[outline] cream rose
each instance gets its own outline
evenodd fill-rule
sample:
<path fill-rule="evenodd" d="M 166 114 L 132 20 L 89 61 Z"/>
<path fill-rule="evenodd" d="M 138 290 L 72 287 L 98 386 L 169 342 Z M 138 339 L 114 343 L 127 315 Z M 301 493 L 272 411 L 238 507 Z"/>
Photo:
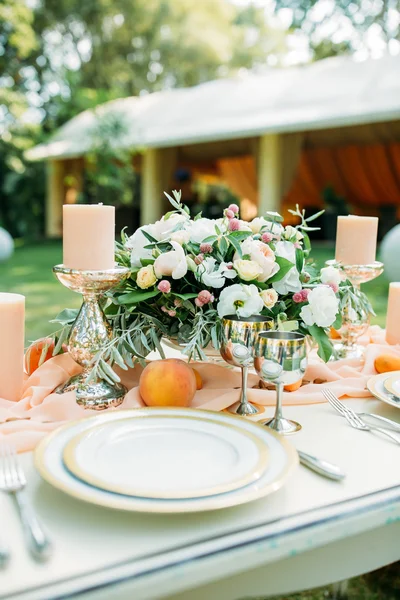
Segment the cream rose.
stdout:
<path fill-rule="evenodd" d="M 275 260 L 275 255 L 271 248 L 266 244 L 258 240 L 254 240 L 249 236 L 241 245 L 242 255 L 249 255 L 250 260 L 258 264 L 261 270 L 260 274 L 255 278 L 260 282 L 265 282 L 276 273 L 279 271 L 279 266 Z M 234 256 L 234 263 L 240 258 L 237 252 Z"/>
<path fill-rule="evenodd" d="M 262 299 L 265 307 L 269 308 L 273 308 L 278 300 L 278 293 L 273 289 L 267 289 L 269 290 L 264 290 L 260 292 L 260 296 Z"/>
<path fill-rule="evenodd" d="M 188 268 L 185 252 L 179 243 L 175 241 L 170 241 L 173 250 L 159 255 L 156 259 L 154 265 L 155 276 L 160 279 L 164 276 L 172 276 L 173 279 L 180 279 L 186 275 Z"/>
<path fill-rule="evenodd" d="M 146 289 L 154 285 L 157 280 L 153 266 L 149 265 L 150 266 L 143 267 L 138 271 L 137 276 L 136 282 L 138 286 L 142 289 Z"/>
<path fill-rule="evenodd" d="M 173 232 L 170 236 L 170 240 L 178 243 L 181 245 L 186 244 L 189 242 L 190 236 L 190 232 L 184 229 Z"/>
<path fill-rule="evenodd" d="M 339 301 L 332 289 L 329 286 L 321 285 L 312 289 L 308 295 L 308 304 L 304 306 L 301 310 L 300 316 L 306 325 L 311 326 L 315 324 L 320 327 L 330 327 L 334 322 L 339 309 Z"/>
<path fill-rule="evenodd" d="M 240 259 L 234 261 L 233 265 L 240 278 L 245 281 L 251 281 L 257 279 L 263 273 L 262 269 L 258 263 L 252 260 L 246 260 Z"/>

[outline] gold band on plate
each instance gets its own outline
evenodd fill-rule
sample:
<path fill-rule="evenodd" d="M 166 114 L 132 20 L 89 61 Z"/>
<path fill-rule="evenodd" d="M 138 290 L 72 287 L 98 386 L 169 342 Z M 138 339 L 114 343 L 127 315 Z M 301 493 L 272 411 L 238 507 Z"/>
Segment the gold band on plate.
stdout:
<path fill-rule="evenodd" d="M 107 426 L 108 423 L 99 424 L 84 431 L 71 439 L 66 445 L 63 453 L 64 463 L 71 473 L 90 485 L 119 494 L 151 499 L 166 500 L 172 500 L 199 498 L 229 492 L 244 486 L 259 479 L 266 469 L 268 464 L 268 450 L 259 437 L 234 425 L 218 422 L 206 417 L 167 415 L 161 416 L 154 414 L 135 416 L 123 420 L 124 424 L 129 421 L 159 419 L 167 420 L 175 419 L 209 423 L 223 428 L 227 428 L 243 435 L 255 444 L 258 452 L 258 461 L 247 474 L 232 481 L 196 492 L 185 489 L 174 493 L 162 492 L 158 494 L 152 491 L 132 486 L 124 486 L 114 485 L 99 477 L 92 475 L 79 465 L 76 456 L 77 447 L 87 435 Z"/>
<path fill-rule="evenodd" d="M 272 430 L 268 430 L 257 422 L 246 420 L 246 425 L 259 429 L 276 439 L 284 449 L 287 461 L 280 475 L 263 487 L 250 489 L 238 497 L 233 494 L 222 494 L 206 498 L 201 498 L 193 504 L 188 503 L 182 500 L 182 506 L 178 509 L 175 501 L 165 501 L 149 500 L 147 505 L 144 498 L 139 500 L 144 505 L 134 507 L 127 505 L 127 498 L 120 498 L 117 494 L 113 499 L 101 497 L 101 493 L 95 498 L 89 493 L 76 491 L 52 474 L 45 463 L 45 452 L 55 437 L 82 422 L 81 419 L 62 426 L 46 436 L 39 444 L 34 452 L 34 465 L 43 479 L 68 495 L 90 504 L 130 512 L 170 514 L 197 512 L 221 509 L 246 503 L 263 497 L 281 488 L 290 474 L 299 463 L 297 451 L 285 438 Z M 158 408 L 121 409 L 116 412 L 101 414 L 85 419 L 86 422 L 102 423 L 108 420 L 116 420 L 138 416 L 162 410 L 166 414 L 186 410 L 173 407 L 166 407 L 162 409 Z M 236 420 L 238 424 L 243 421 L 243 417 L 237 415 L 198 409 L 187 409 L 188 414 L 202 418 L 209 414 L 210 419 L 218 414 L 219 420 L 228 421 Z M 150 506 L 156 502 L 157 506 Z"/>
<path fill-rule="evenodd" d="M 390 394 L 397 397 L 396 393 L 389 390 L 387 386 L 387 380 L 396 378 L 400 379 L 400 371 L 379 374 L 370 378 L 367 382 L 367 388 L 372 395 L 379 400 L 385 403 L 400 409 L 400 400 L 398 401 L 391 399 Z M 380 384 L 381 383 L 384 391 L 383 393 L 377 388 L 377 384 Z"/>

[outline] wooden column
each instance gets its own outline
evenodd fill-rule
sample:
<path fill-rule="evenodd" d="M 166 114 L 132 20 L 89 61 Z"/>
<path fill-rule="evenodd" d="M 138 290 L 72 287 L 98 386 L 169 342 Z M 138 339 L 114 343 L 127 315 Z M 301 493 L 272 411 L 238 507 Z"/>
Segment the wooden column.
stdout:
<path fill-rule="evenodd" d="M 259 215 L 263 214 L 267 211 L 274 211 L 279 212 L 282 198 L 282 163 L 281 140 L 279 134 L 265 134 L 259 138 L 257 157 L 258 187 L 259 195 L 259 204 L 258 211 Z"/>
<path fill-rule="evenodd" d="M 173 178 L 173 174 L 177 164 L 177 148 L 151 148 L 145 150 L 143 155 L 142 166 L 141 203 L 141 225 L 145 224 L 152 223 L 161 218 L 164 211 L 165 200 L 164 191 L 171 192 L 170 187 Z"/>
<path fill-rule="evenodd" d="M 62 234 L 62 208 L 64 201 L 64 165 L 62 161 L 51 160 L 47 164 L 47 180 L 46 203 L 46 237 L 60 237 Z"/>

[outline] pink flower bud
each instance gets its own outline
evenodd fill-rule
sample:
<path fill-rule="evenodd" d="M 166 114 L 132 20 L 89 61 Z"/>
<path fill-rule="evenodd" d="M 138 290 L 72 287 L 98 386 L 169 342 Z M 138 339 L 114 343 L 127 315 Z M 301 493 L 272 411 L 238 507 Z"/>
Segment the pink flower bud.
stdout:
<path fill-rule="evenodd" d="M 183 303 L 182 299 L 176 298 L 174 300 L 174 305 L 177 309 L 178 308 L 182 307 Z"/>
<path fill-rule="evenodd" d="M 157 287 L 160 292 L 165 293 L 169 293 L 171 290 L 171 285 L 169 281 L 165 280 L 161 280 L 158 285 Z"/>
<path fill-rule="evenodd" d="M 328 286 L 333 290 L 336 295 L 337 291 L 338 293 L 339 287 L 336 283 L 328 283 Z"/>
<path fill-rule="evenodd" d="M 239 209 L 238 205 L 234 204 L 230 204 L 232 205 L 229 205 L 228 210 L 232 211 L 234 214 L 238 214 L 239 213 Z"/>
<path fill-rule="evenodd" d="M 298 242 L 296 242 L 293 244 L 296 249 L 301 249 L 301 244 Z"/>
<path fill-rule="evenodd" d="M 200 292 L 199 293 L 197 298 L 202 304 L 206 304 L 213 301 L 214 298 L 212 294 L 207 290 L 204 290 Z"/>
<path fill-rule="evenodd" d="M 200 265 L 204 260 L 204 255 L 202 254 L 197 255 L 194 259 L 194 262 L 198 265 Z"/>
<path fill-rule="evenodd" d="M 228 229 L 231 231 L 238 231 L 240 227 L 240 223 L 238 219 L 234 218 L 229 220 Z"/>
<path fill-rule="evenodd" d="M 203 254 L 208 254 L 212 253 L 213 249 L 212 245 L 208 243 L 202 243 L 200 246 L 200 252 Z"/>
<path fill-rule="evenodd" d="M 196 297 L 194 301 L 196 305 L 196 306 L 201 307 L 203 306 L 203 303 L 197 298 Z"/>
<path fill-rule="evenodd" d="M 262 242 L 267 244 L 271 242 L 273 238 L 273 236 L 271 233 L 267 232 L 266 232 L 262 234 L 261 239 Z"/>
<path fill-rule="evenodd" d="M 163 305 L 162 307 L 161 305 L 161 311 L 163 312 L 168 313 L 168 311 L 167 307 Z"/>
<path fill-rule="evenodd" d="M 167 313 L 170 317 L 175 317 L 176 315 L 176 311 L 174 310 L 168 310 Z"/>
<path fill-rule="evenodd" d="M 302 289 L 300 293 L 301 293 L 304 302 L 305 301 L 306 301 L 311 290 L 309 289 Z"/>
<path fill-rule="evenodd" d="M 225 216 L 229 219 L 231 219 L 235 217 L 235 213 L 231 210 L 230 209 L 226 209 L 225 214 Z"/>
<path fill-rule="evenodd" d="M 293 296 L 293 300 L 295 303 L 299 303 L 303 302 L 303 296 L 301 290 L 300 292 L 296 292 Z"/>

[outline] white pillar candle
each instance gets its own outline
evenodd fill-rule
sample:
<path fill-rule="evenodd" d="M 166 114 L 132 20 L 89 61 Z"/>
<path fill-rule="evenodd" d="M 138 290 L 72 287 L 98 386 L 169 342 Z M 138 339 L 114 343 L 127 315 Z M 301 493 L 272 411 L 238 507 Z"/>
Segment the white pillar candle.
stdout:
<path fill-rule="evenodd" d="M 386 324 L 386 341 L 390 344 L 400 344 L 400 282 L 390 282 L 387 313 Z"/>
<path fill-rule="evenodd" d="M 90 205 L 70 204 L 63 206 L 63 265 L 69 268 L 83 270 L 107 270 L 115 267 L 115 207 L 100 204 Z"/>
<path fill-rule="evenodd" d="M 23 370 L 24 348 L 25 296 L 11 293 L 0 293 L 0 336 L 1 340 L 0 349 L 0 398 L 15 401 L 20 400 L 22 392 L 24 372 Z"/>
<path fill-rule="evenodd" d="M 337 222 L 336 249 L 335 259 L 345 265 L 367 265 L 373 263 L 376 259 L 376 251 L 378 224 L 378 217 L 366 217 L 351 215 L 347 216 L 339 216 Z"/>

